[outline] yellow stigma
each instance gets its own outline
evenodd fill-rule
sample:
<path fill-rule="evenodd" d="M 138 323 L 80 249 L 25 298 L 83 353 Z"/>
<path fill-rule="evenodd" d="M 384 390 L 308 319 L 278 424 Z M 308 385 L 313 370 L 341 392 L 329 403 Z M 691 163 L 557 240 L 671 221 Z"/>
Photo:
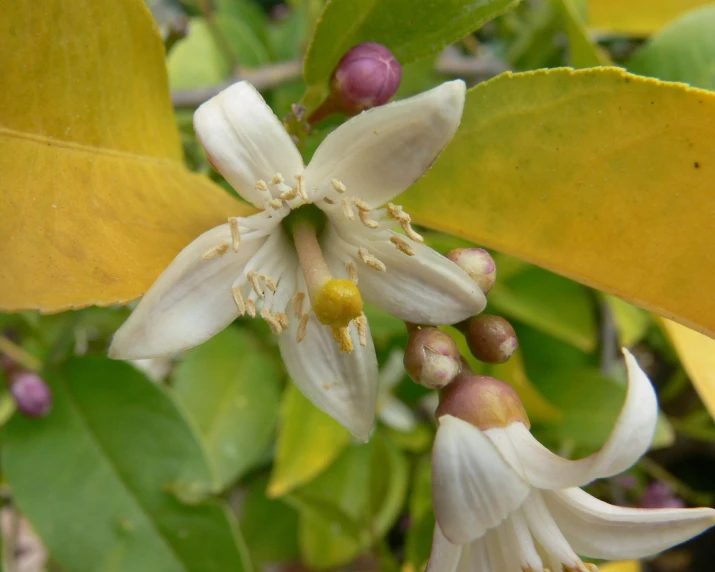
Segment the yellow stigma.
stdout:
<path fill-rule="evenodd" d="M 346 328 L 351 321 L 357 318 L 362 314 L 363 304 L 360 293 L 356 285 L 351 280 L 330 278 L 322 287 L 313 301 L 313 309 L 319 321 L 323 324 L 338 328 Z"/>

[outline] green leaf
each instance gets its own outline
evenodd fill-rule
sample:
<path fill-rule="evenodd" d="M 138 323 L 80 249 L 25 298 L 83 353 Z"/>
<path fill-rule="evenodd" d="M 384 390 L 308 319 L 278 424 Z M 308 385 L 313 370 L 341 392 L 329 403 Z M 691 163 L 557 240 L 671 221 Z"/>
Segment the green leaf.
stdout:
<path fill-rule="evenodd" d="M 281 500 L 268 498 L 265 493 L 268 479 L 262 478 L 253 482 L 249 486 L 241 508 L 241 523 L 246 543 L 251 553 L 253 562 L 257 565 L 287 561 L 298 560 L 299 556 L 298 537 L 298 514 L 296 510 Z"/>
<path fill-rule="evenodd" d="M 425 456 L 420 459 L 414 472 L 413 480 L 409 503 L 410 528 L 407 533 L 405 548 L 406 560 L 417 570 L 421 570 L 429 558 L 435 521 L 432 505 L 431 482 L 431 460 L 429 456 Z"/>
<path fill-rule="evenodd" d="M 280 497 L 300 485 L 305 484 L 327 468 L 348 445 L 350 441 L 350 433 L 329 416 L 314 406 L 294 385 L 290 384 L 284 393 L 280 414 L 280 425 L 275 462 L 268 487 L 269 497 Z"/>
<path fill-rule="evenodd" d="M 645 46 L 641 49 L 627 62 L 626 66 L 631 72 L 664 80 L 685 82 L 695 87 L 715 90 L 715 17 L 715 5 L 711 4 L 692 11 L 685 14 L 664 28 L 652 37 Z"/>
<path fill-rule="evenodd" d="M 573 0 L 557 0 L 560 4 L 568 38 L 569 48 L 569 56 L 570 64 L 576 68 L 585 68 L 609 64 L 609 59 L 605 52 L 590 38 L 587 30 L 575 5 Z"/>
<path fill-rule="evenodd" d="M 167 59 L 167 66 L 169 77 L 169 85 L 172 90 L 189 89 L 219 85 L 226 80 L 231 70 L 230 63 L 218 47 L 207 22 L 202 18 L 192 18 L 189 24 L 189 32 L 187 36 L 176 43 Z"/>
<path fill-rule="evenodd" d="M 307 566 L 313 568 L 326 568 L 340 566 L 350 561 L 360 552 L 370 547 L 384 536 L 393 524 L 401 511 L 405 499 L 408 477 L 406 460 L 393 444 L 378 432 L 369 444 L 349 447 L 328 470 L 306 486 L 292 493 L 289 500 L 300 509 L 299 540 L 303 559 Z"/>
<path fill-rule="evenodd" d="M 327 95 L 327 83 L 337 63 L 352 46 L 367 41 L 379 42 L 387 46 L 402 65 L 441 51 L 445 47 L 474 31 L 488 21 L 516 6 L 519 0 L 442 0 L 438 2 L 416 2 L 412 0 L 329 0 L 317 25 L 304 62 L 304 76 L 309 92 L 304 102 L 311 110 Z"/>
<path fill-rule="evenodd" d="M 250 24 L 232 15 L 219 13 L 214 18 L 218 31 L 222 36 L 231 52 L 237 64 L 243 67 L 259 67 L 268 63 L 270 58 L 266 44 L 257 35 Z"/>
<path fill-rule="evenodd" d="M 585 351 L 592 351 L 596 346 L 597 330 L 593 300 L 587 289 L 574 282 L 534 266 L 524 266 L 522 270 L 510 276 L 505 280 L 497 279 L 495 286 L 489 294 L 489 307 L 499 313 L 527 324 Z M 499 266 L 496 273 L 499 277 Z"/>
<path fill-rule="evenodd" d="M 128 364 L 95 357 L 74 359 L 58 371 L 44 375 L 53 390 L 54 406 L 48 417 L 31 420 L 16 414 L 5 427 L 2 454 L 3 469 L 20 510 L 27 516 L 61 567 L 74 572 L 104 570 L 135 572 L 140 570 L 201 571 L 249 570 L 242 542 L 225 506 L 211 502 L 183 505 L 174 493 L 197 494 L 213 486 L 215 480 L 197 437 L 167 393 Z"/>
<path fill-rule="evenodd" d="M 712 182 L 715 172 L 715 151 L 711 135 L 715 130 L 715 93 L 631 75 L 617 68 L 600 67 L 583 70 L 557 69 L 519 74 L 506 73 L 469 90 L 462 122 L 453 140 L 425 176 L 399 198 L 408 213 L 420 224 L 464 237 L 482 245 L 513 255 L 671 318 L 715 336 L 715 304 L 703 304 L 701 293 L 715 288 L 715 265 L 702 263 L 710 257 L 712 219 L 715 203 Z M 673 232 L 684 227 L 689 232 Z"/>
<path fill-rule="evenodd" d="M 601 295 L 612 315 L 616 328 L 620 345 L 627 347 L 631 347 L 640 341 L 646 334 L 653 320 L 650 314 L 614 296 L 606 295 Z"/>
<path fill-rule="evenodd" d="M 207 451 L 216 467 L 221 488 L 229 485 L 259 461 L 268 448 L 278 416 L 280 401 L 280 373 L 271 355 L 261 349 L 259 341 L 249 332 L 231 326 L 207 342 L 189 351 L 175 371 L 174 392 L 197 424 L 203 438 Z"/>
<path fill-rule="evenodd" d="M 547 371 L 534 372 L 532 376 L 541 391 L 548 399 L 562 410 L 563 414 L 560 419 L 541 428 L 539 435 L 547 439 L 574 447 L 578 453 L 590 452 L 602 446 L 612 429 L 625 399 L 626 386 L 624 382 L 607 377 L 592 368 L 552 368 Z M 660 415 L 651 449 L 673 444 L 674 431 L 665 417 Z"/>

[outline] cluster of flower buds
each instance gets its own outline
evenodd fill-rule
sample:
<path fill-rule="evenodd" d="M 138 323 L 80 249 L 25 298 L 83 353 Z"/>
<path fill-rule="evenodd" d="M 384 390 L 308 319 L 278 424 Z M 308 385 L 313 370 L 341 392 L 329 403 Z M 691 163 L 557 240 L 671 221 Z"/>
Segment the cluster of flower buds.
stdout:
<path fill-rule="evenodd" d="M 371 108 L 385 104 L 395 95 L 400 84 L 402 71 L 399 62 L 386 46 L 373 42 L 366 42 L 355 46 L 349 50 L 339 62 L 332 75 L 330 82 L 330 97 L 310 115 L 308 122 L 313 124 L 336 112 L 351 116 Z"/>
<path fill-rule="evenodd" d="M 405 367 L 407 372 L 414 381 L 428 388 L 442 388 L 457 378 L 464 370 L 468 370 L 455 342 L 449 334 L 435 327 L 424 327 L 409 325 L 410 334 L 405 355 Z M 487 314 L 479 314 L 457 324 L 457 328 L 463 333 L 469 350 L 476 359 L 489 364 L 498 364 L 506 362 L 518 348 L 518 340 L 513 328 L 508 321 L 501 317 Z M 446 257 L 465 271 L 485 294 L 491 290 L 496 280 L 496 265 L 494 260 L 486 250 L 479 248 L 459 248 L 448 252 Z"/>

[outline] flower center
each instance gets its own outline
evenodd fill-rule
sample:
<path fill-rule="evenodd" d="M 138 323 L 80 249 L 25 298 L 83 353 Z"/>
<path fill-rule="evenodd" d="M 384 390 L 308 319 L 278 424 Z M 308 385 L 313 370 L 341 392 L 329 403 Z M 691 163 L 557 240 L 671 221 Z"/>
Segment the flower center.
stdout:
<path fill-rule="evenodd" d="M 334 278 L 328 267 L 318 240 L 318 235 L 325 223 L 325 215 L 318 208 L 311 205 L 304 205 L 291 213 L 284 221 L 286 227 L 292 236 L 314 312 L 319 321 L 323 324 L 331 327 L 335 338 L 343 352 L 352 352 L 353 345 L 349 329 L 351 321 L 356 324 L 361 343 L 366 332 L 362 298 L 356 284 L 351 280 Z"/>

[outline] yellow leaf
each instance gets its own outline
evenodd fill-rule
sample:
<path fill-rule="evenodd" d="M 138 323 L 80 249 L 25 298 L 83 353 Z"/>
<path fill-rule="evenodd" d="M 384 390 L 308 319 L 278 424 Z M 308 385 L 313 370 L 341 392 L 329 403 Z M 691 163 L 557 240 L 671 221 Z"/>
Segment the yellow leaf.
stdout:
<path fill-rule="evenodd" d="M 280 415 L 280 432 L 278 436 L 276 456 L 267 491 L 268 497 L 279 497 L 310 481 L 326 469 L 350 443 L 350 433 L 327 414 L 316 408 L 294 385 L 290 383 L 284 394 Z"/>
<path fill-rule="evenodd" d="M 589 22 L 590 27 L 605 31 L 646 36 L 656 31 L 681 14 L 695 8 L 713 2 L 710 0 L 589 0 L 588 4 L 589 12 Z"/>
<path fill-rule="evenodd" d="M 642 568 L 639 561 L 632 560 L 632 561 L 609 562 L 599 566 L 598 570 L 601 572 L 641 572 Z"/>
<path fill-rule="evenodd" d="M 503 75 L 469 90 L 462 123 L 453 141 L 425 177 L 404 195 L 402 202 L 416 221 L 518 257 L 624 299 L 709 334 L 715 334 L 715 301 L 707 294 L 715 288 L 715 267 L 712 250 L 715 166 L 715 93 L 628 74 L 619 69 L 605 67 L 580 70 L 559 69 Z"/>
<path fill-rule="evenodd" d="M 13 56 L 0 58 L 0 174 L 0 310 L 36 309 L 50 311 L 128 301 L 141 295 L 180 249 L 206 229 L 224 222 L 228 214 L 237 214 L 246 208 L 211 182 L 186 170 L 168 93 L 163 48 L 149 12 L 141 0 L 20 0 L 4 5 L 0 26 L 0 53 Z"/>
<path fill-rule="evenodd" d="M 667 334 L 676 350 L 687 373 L 711 415 L 715 418 L 715 340 L 681 325 L 668 320 L 660 320 L 661 325 Z"/>

